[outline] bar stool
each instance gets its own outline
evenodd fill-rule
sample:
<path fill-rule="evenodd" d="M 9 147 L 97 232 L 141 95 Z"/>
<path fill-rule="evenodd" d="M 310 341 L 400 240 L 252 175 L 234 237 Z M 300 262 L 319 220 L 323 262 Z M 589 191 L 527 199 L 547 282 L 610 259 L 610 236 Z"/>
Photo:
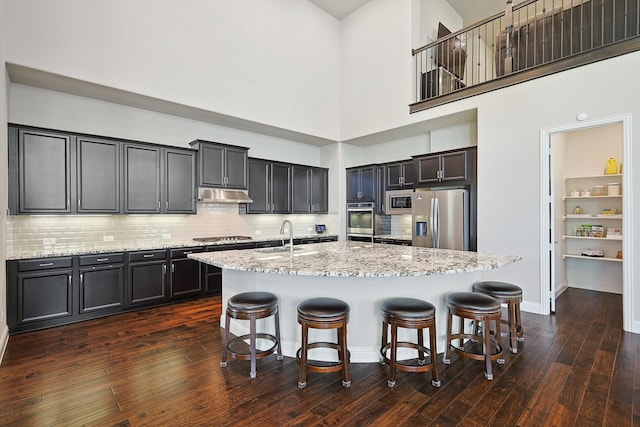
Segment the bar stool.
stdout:
<path fill-rule="evenodd" d="M 501 340 L 500 322 L 501 314 L 500 310 L 501 306 L 499 301 L 492 297 L 480 293 L 468 292 L 457 292 L 446 295 L 446 302 L 448 310 L 446 347 L 443 359 L 444 364 L 450 364 L 450 351 L 452 350 L 461 356 L 476 360 L 485 360 L 486 368 L 485 375 L 488 380 L 493 380 L 492 361 L 496 360 L 498 364 L 504 364 Z M 464 319 L 470 319 L 475 323 L 482 322 L 482 331 L 480 336 L 477 332 L 477 328 L 473 327 L 470 333 L 465 332 Z M 459 330 L 457 334 L 452 334 L 452 324 L 454 315 L 460 318 Z M 490 327 L 491 320 L 495 325 L 495 334 L 493 338 Z M 455 346 L 452 341 L 459 339 L 459 345 Z M 477 343 L 482 343 L 482 347 L 479 351 Z"/>
<path fill-rule="evenodd" d="M 439 388 L 441 384 L 438 378 L 436 363 L 436 344 L 435 307 L 430 303 L 419 299 L 409 298 L 388 298 L 381 303 L 382 327 L 382 338 L 380 351 L 382 363 L 386 364 L 390 367 L 388 381 L 388 386 L 393 387 L 396 383 L 395 375 L 397 370 L 408 372 L 432 372 L 432 385 Z M 405 341 L 398 341 L 397 333 L 398 328 L 417 329 L 417 343 Z M 398 347 L 417 349 L 418 359 L 411 359 L 397 360 L 397 351 Z M 423 335 L 425 327 L 429 329 L 430 348 L 425 348 Z M 388 341 L 388 333 L 389 325 L 391 330 L 391 342 Z M 426 365 L 425 354 L 429 356 L 430 362 Z M 417 360 L 417 365 L 410 363 Z M 390 356 L 386 357 L 389 351 Z"/>
<path fill-rule="evenodd" d="M 517 353 L 517 341 L 524 342 L 523 331 L 521 320 L 520 305 L 522 298 L 522 290 L 519 286 L 505 282 L 493 281 L 480 281 L 473 284 L 473 291 L 491 296 L 496 299 L 502 304 L 507 304 L 508 317 L 507 321 L 502 320 L 502 323 L 507 324 L 509 328 L 510 344 L 512 353 Z"/>
<path fill-rule="evenodd" d="M 267 292 L 248 292 L 235 295 L 228 299 L 226 312 L 225 327 L 221 367 L 227 367 L 227 353 L 231 354 L 232 358 L 251 361 L 250 378 L 256 378 L 256 359 L 260 359 L 272 354 L 277 350 L 277 360 L 283 360 L 281 348 L 278 303 L 277 295 Z M 237 337 L 230 341 L 230 322 L 231 318 L 250 321 L 250 333 Z M 256 332 L 256 319 L 266 318 L 274 315 L 275 327 L 275 335 Z M 268 340 L 274 345 L 264 350 L 256 350 L 256 339 Z M 247 352 L 245 340 L 249 338 L 249 348 Z"/>
<path fill-rule="evenodd" d="M 300 365 L 298 387 L 303 389 L 306 385 L 307 371 L 324 373 L 342 371 L 342 385 L 349 388 L 351 384 L 348 369 L 350 355 L 347 346 L 347 326 L 350 308 L 346 302 L 338 299 L 322 297 L 304 300 L 297 307 L 298 314 L 297 318 L 302 327 L 302 339 L 301 346 L 297 351 L 296 356 Z M 308 342 L 309 328 L 316 329 L 337 329 L 337 343 L 327 342 Z M 330 348 L 338 351 L 338 362 L 315 361 L 308 358 L 308 351 L 317 348 Z"/>

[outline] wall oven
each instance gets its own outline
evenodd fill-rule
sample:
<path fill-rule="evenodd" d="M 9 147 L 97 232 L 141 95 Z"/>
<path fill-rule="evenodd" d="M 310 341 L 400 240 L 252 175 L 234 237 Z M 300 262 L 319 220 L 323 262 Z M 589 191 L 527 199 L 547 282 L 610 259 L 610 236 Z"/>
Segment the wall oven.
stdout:
<path fill-rule="evenodd" d="M 374 220 L 375 222 L 374 213 L 374 203 L 347 203 L 347 237 L 356 237 L 360 236 L 365 237 L 372 238 L 374 234 Z"/>
<path fill-rule="evenodd" d="M 385 193 L 386 197 L 385 212 L 387 215 L 396 214 L 412 214 L 412 206 L 413 190 L 396 190 L 394 191 L 388 191 Z"/>

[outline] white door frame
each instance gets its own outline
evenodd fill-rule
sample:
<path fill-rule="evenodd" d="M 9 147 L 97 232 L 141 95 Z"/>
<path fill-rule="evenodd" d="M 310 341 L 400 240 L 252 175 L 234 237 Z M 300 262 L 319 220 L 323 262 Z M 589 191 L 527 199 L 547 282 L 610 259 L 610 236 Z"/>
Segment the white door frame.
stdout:
<path fill-rule="evenodd" d="M 633 261 L 634 257 L 631 241 L 632 232 L 633 204 L 631 195 L 633 191 L 633 169 L 631 165 L 632 155 L 631 114 L 579 122 L 554 128 L 544 129 L 540 132 L 541 150 L 541 179 L 540 186 L 541 192 L 540 217 L 541 221 L 540 238 L 541 282 L 540 293 L 542 314 L 550 314 L 550 299 L 556 297 L 550 293 L 551 286 L 550 281 L 552 268 L 548 251 L 553 251 L 553 235 L 550 243 L 549 232 L 552 225 L 548 207 L 553 205 L 548 189 L 551 173 L 549 163 L 551 138 L 552 134 L 620 123 L 622 124 L 623 151 L 623 158 L 625 166 L 622 179 L 623 221 L 623 252 L 625 261 L 623 263 L 623 295 L 623 330 L 633 332 Z"/>

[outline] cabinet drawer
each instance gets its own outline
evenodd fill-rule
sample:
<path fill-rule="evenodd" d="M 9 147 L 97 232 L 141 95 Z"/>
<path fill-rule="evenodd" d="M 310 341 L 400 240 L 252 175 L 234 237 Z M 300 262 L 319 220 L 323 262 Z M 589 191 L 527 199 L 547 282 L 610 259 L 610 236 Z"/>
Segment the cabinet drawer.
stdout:
<path fill-rule="evenodd" d="M 67 268 L 72 266 L 72 257 L 59 257 L 55 258 L 51 258 L 33 259 L 21 261 L 18 261 L 18 271 L 27 271 L 40 270 L 62 268 Z"/>
<path fill-rule="evenodd" d="M 109 254 L 92 255 L 80 256 L 79 261 L 80 266 L 94 265 L 107 264 L 111 264 L 122 263 L 124 260 L 124 253 L 111 253 Z"/>
<path fill-rule="evenodd" d="M 170 249 L 170 258 L 173 259 L 187 258 L 187 255 L 191 253 L 196 253 L 205 251 L 203 247 L 192 247 L 188 248 Z"/>
<path fill-rule="evenodd" d="M 157 250 L 153 251 L 147 251 L 135 252 L 129 253 L 129 261 L 131 262 L 146 261 L 162 259 L 166 259 L 166 250 Z"/>

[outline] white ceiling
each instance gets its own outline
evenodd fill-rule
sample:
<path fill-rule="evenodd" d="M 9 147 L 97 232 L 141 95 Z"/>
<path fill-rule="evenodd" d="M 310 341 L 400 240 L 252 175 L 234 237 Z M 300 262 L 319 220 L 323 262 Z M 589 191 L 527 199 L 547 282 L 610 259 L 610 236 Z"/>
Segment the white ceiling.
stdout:
<path fill-rule="evenodd" d="M 475 23 L 491 16 L 505 9 L 506 5 L 506 0 L 447 0 L 448 2 L 463 19 L 463 26 L 469 26 Z M 514 0 L 514 5 L 519 3 L 523 0 Z"/>
<path fill-rule="evenodd" d="M 367 0 L 308 0 L 331 15 L 335 17 L 339 20 L 341 20 L 348 15 L 369 1 Z"/>
<path fill-rule="evenodd" d="M 506 0 L 447 0 L 456 11 L 463 19 L 464 26 L 472 24 L 497 13 L 505 8 Z M 308 0 L 339 20 L 341 20 L 348 15 L 369 1 L 367 0 Z"/>

